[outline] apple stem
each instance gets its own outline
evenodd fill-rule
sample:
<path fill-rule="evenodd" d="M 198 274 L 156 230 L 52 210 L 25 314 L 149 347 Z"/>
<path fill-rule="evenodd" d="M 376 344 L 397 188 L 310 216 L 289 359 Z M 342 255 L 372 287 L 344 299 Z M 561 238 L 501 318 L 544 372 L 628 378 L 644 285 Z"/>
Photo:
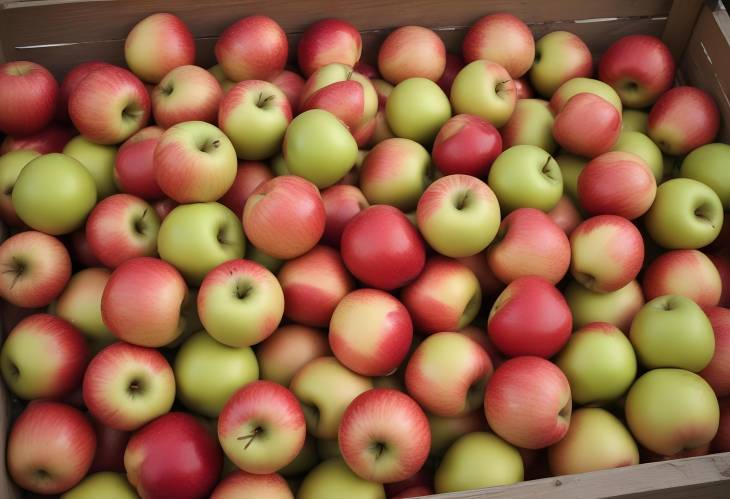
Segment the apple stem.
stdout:
<path fill-rule="evenodd" d="M 269 96 L 264 98 L 263 93 L 259 93 L 259 98 L 257 103 L 257 107 L 261 108 L 262 107 L 271 100 L 274 96 L 272 95 Z"/>
<path fill-rule="evenodd" d="M 256 427 L 252 432 L 246 435 L 241 436 L 237 437 L 237 440 L 248 440 L 244 447 L 244 449 L 248 449 L 258 435 L 264 431 L 261 427 Z"/>

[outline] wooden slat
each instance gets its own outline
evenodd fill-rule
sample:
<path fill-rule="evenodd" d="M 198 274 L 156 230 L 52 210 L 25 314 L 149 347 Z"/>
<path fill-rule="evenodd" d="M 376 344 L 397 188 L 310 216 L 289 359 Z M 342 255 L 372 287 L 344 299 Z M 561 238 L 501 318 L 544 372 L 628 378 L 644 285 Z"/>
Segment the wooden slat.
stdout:
<path fill-rule="evenodd" d="M 674 56 L 675 60 L 680 60 L 690 38 L 696 21 L 702 8 L 703 4 L 703 0 L 680 0 L 674 2 L 671 9 L 667 23 L 662 36 L 663 41 L 667 44 Z"/>

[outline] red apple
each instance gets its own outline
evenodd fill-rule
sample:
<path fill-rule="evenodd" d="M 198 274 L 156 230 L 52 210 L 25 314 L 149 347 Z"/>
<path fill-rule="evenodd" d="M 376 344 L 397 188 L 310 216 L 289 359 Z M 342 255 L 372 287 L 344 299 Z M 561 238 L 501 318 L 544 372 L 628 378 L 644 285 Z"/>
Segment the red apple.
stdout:
<path fill-rule="evenodd" d="M 248 497 L 254 498 L 279 499 L 295 499 L 286 481 L 279 474 L 265 474 L 263 475 L 253 474 L 238 470 L 232 473 L 219 483 L 213 491 L 209 499 L 236 499 Z"/>
<path fill-rule="evenodd" d="M 579 210 L 569 196 L 565 195 L 564 194 L 553 209 L 547 213 L 548 215 L 569 237 L 572 232 L 583 220 L 583 218 Z"/>
<path fill-rule="evenodd" d="M 553 127 L 553 136 L 560 146 L 572 153 L 592 158 L 608 151 L 612 148 L 619 136 L 621 129 L 621 114 L 611 103 L 599 96 L 591 93 L 579 93 L 569 99 L 557 115 Z"/>
<path fill-rule="evenodd" d="M 285 32 L 276 21 L 268 17 L 260 15 L 254 15 L 239 20 L 224 30 L 215 46 L 215 55 L 223 71 L 228 78 L 236 82 L 244 80 L 267 80 L 274 77 L 283 70 L 287 60 L 288 52 L 288 42 Z"/>
<path fill-rule="evenodd" d="M 449 96 L 453 81 L 460 70 L 464 67 L 464 63 L 461 57 L 456 54 L 447 52 L 446 55 L 445 69 L 441 77 L 437 80 L 437 84 L 441 87 L 445 94 Z"/>
<path fill-rule="evenodd" d="M 514 79 L 515 92 L 517 99 L 528 99 L 534 97 L 534 92 L 530 84 L 525 77 L 523 77 Z"/>
<path fill-rule="evenodd" d="M 273 178 L 274 176 L 269 168 L 266 164 L 255 161 L 243 161 L 238 164 L 237 174 L 230 189 L 217 201 L 226 206 L 237 215 L 238 219 L 242 217 L 243 210 L 246 202 L 256 188 L 263 183 Z"/>
<path fill-rule="evenodd" d="M 642 283 L 644 292 L 647 300 L 666 295 L 679 295 L 691 298 L 694 302 L 703 307 L 718 306 L 722 291 L 722 282 L 719 272 L 711 260 L 703 253 L 697 250 L 687 250 L 674 250 L 666 252 L 655 259 L 646 269 Z"/>
<path fill-rule="evenodd" d="M 512 78 L 518 78 L 527 72 L 532 65 L 535 57 L 535 45 L 532 33 L 528 26 L 521 20 L 513 15 L 506 13 L 496 13 L 481 18 L 472 25 L 465 36 L 462 47 L 464 59 L 467 64 L 476 60 L 483 59 L 498 63 L 506 69 Z"/>
<path fill-rule="evenodd" d="M 163 132 L 160 127 L 148 127 L 141 130 L 125 142 L 119 149 L 115 158 L 115 181 L 123 192 L 137 196 L 146 200 L 155 200 L 165 197 L 164 193 L 159 186 L 154 175 L 154 152 Z"/>
<path fill-rule="evenodd" d="M 372 79 L 376 79 L 380 78 L 380 74 L 376 68 L 370 64 L 361 60 L 360 59 L 353 67 L 354 70 L 362 74 L 367 77 Z"/>
<path fill-rule="evenodd" d="M 51 124 L 37 133 L 30 135 L 13 137 L 7 136 L 0 146 L 0 156 L 14 150 L 30 150 L 35 151 L 41 154 L 58 153 L 62 152 L 65 146 L 75 135 L 73 131 L 67 127 L 55 124 Z"/>
<path fill-rule="evenodd" d="M 73 67 L 65 76 L 60 86 L 59 93 L 59 102 L 56 114 L 56 119 L 60 121 L 69 122 L 68 109 L 68 103 L 70 95 L 79 83 L 89 74 L 93 71 L 112 65 L 102 61 L 90 61 L 81 63 Z"/>
<path fill-rule="evenodd" d="M 393 84 L 397 84 L 406 79 L 418 77 L 436 81 L 443 75 L 446 63 L 446 53 L 444 43 L 438 35 L 431 29 L 419 26 L 403 26 L 391 32 L 385 39 L 381 45 L 378 54 L 378 69 L 383 78 Z"/>
<path fill-rule="evenodd" d="M 712 452 L 730 452 L 730 397 L 726 397 L 719 400 L 720 414 L 719 428 L 716 436 L 712 441 Z"/>
<path fill-rule="evenodd" d="M 97 449 L 90 469 L 90 473 L 105 471 L 109 471 L 117 473 L 124 473 L 124 453 L 128 442 L 131 436 L 131 432 L 113 429 L 100 423 L 96 420 L 92 419 L 91 421 L 95 431 L 97 439 Z"/>
<path fill-rule="evenodd" d="M 269 81 L 274 84 L 286 95 L 294 115 L 298 114 L 300 98 L 302 92 L 306 81 L 297 73 L 288 70 L 284 70 Z"/>
<path fill-rule="evenodd" d="M 444 175 L 457 174 L 467 174 L 485 179 L 492 163 L 502 151 L 502 139 L 498 130 L 490 123 L 475 115 L 461 114 L 451 118 L 443 125 L 435 139 L 432 152 L 433 160 L 437 167 Z"/>
<path fill-rule="evenodd" d="M 315 358 L 330 355 L 329 345 L 326 334 L 319 330 L 294 324 L 281 326 L 270 336 L 258 345 L 256 354 L 262 379 L 273 381 L 285 386 L 289 386 L 290 382 L 299 369 Z"/>
<path fill-rule="evenodd" d="M 497 278 L 492 270 L 488 265 L 485 251 L 469 257 L 458 258 L 457 260 L 471 269 L 479 281 L 483 297 L 495 298 L 504 289 L 505 284 Z"/>
<path fill-rule="evenodd" d="M 215 124 L 218 114 L 218 109 L 223 93 L 221 88 L 215 77 L 206 70 L 200 67 L 192 65 L 186 65 L 177 67 L 166 74 L 152 92 L 152 110 L 156 123 L 163 128 L 168 128 L 178 123 L 189 121 L 204 121 Z"/>
<path fill-rule="evenodd" d="M 730 309 L 712 306 L 703 308 L 712 325 L 715 338 L 715 352 L 709 364 L 699 374 L 708 382 L 715 392 L 718 397 L 725 397 L 730 396 Z"/>
<path fill-rule="evenodd" d="M 362 192 L 358 187 L 351 185 L 334 185 L 322 191 L 322 199 L 324 204 L 326 215 L 326 221 L 325 230 L 322 238 L 322 242 L 334 247 L 339 248 L 342 234 L 347 224 L 356 216 L 361 212 L 369 207 L 369 203 Z"/>
<path fill-rule="evenodd" d="M 720 276 L 722 283 L 722 289 L 719 306 L 726 307 L 730 307 L 730 259 L 720 254 L 709 254 L 708 256 L 715 266 Z M 730 226 L 728 222 L 727 226 Z"/>
<path fill-rule="evenodd" d="M 152 204 L 153 209 L 159 218 L 160 222 L 165 219 L 170 212 L 179 205 L 177 202 L 169 198 L 163 198 L 163 199 L 156 201 Z"/>
<path fill-rule="evenodd" d="M 52 121 L 58 105 L 59 95 L 59 89 L 58 84 L 52 74 L 44 67 L 36 63 L 25 61 L 14 61 L 0 65 L 0 93 L 3 97 L 0 101 L 0 131 L 8 135 L 30 135 L 41 131 Z"/>
<path fill-rule="evenodd" d="M 308 77 L 318 69 L 332 63 L 339 63 L 353 66 L 359 61 L 362 48 L 362 42 L 360 34 L 356 27 L 346 20 L 329 18 L 320 20 L 310 25 L 302 34 L 297 49 L 299 66 L 304 76 Z"/>

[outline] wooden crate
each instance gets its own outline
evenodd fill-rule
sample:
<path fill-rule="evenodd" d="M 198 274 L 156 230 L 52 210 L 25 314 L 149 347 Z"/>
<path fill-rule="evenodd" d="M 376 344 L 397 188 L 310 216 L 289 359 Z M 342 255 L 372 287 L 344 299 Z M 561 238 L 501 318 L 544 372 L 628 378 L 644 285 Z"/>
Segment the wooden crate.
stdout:
<path fill-rule="evenodd" d="M 449 50 L 458 50 L 468 25 L 485 14 L 502 11 L 513 13 L 529 24 L 536 37 L 555 30 L 567 30 L 578 34 L 598 57 L 616 39 L 625 35 L 639 33 L 661 36 L 678 60 L 678 81 L 710 91 L 720 107 L 723 118 L 721 140 L 730 143 L 730 18 L 718 1 L 686 0 L 305 0 L 225 0 L 213 2 L 202 0 L 104 0 L 90 1 L 46 0 L 22 1 L 0 0 L 0 60 L 31 60 L 44 65 L 60 77 L 71 67 L 81 62 L 100 59 L 123 65 L 123 40 L 134 24 L 150 13 L 161 11 L 174 12 L 187 23 L 196 39 L 198 64 L 206 67 L 214 64 L 213 47 L 217 37 L 227 25 L 238 18 L 255 13 L 268 15 L 276 19 L 290 36 L 290 54 L 304 28 L 318 19 L 335 16 L 349 19 L 363 34 L 363 60 L 374 62 L 380 42 L 394 26 L 414 24 L 432 27 L 444 40 Z M 638 465 L 625 468 L 523 482 L 517 485 L 433 496 L 445 499 L 489 499 L 493 498 L 568 499 L 615 498 L 710 499 L 730 498 L 730 453 Z M 4 450 L 10 410 L 7 394 L 0 389 L 0 448 Z M 20 496 L 3 471 L 0 475 L 0 499 L 13 499 Z M 8 331 L 15 321 L 6 315 L 0 322 L 3 331 Z M 0 452 L 0 469 L 5 470 L 5 453 Z"/>

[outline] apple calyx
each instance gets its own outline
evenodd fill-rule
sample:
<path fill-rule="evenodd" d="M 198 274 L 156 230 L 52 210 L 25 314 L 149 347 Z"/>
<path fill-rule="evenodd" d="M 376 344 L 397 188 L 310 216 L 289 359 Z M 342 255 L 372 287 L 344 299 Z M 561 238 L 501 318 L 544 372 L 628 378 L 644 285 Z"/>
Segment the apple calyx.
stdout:
<path fill-rule="evenodd" d="M 263 428 L 260 426 L 256 426 L 251 432 L 245 435 L 237 437 L 239 441 L 247 440 L 246 445 L 245 443 L 244 449 L 248 449 L 255 439 L 264 432 Z"/>
<path fill-rule="evenodd" d="M 380 458 L 386 450 L 388 446 L 384 443 L 379 441 L 375 441 L 370 447 L 371 452 L 373 453 L 376 460 Z"/>
<path fill-rule="evenodd" d="M 133 398 L 139 395 L 143 392 L 145 387 L 144 383 L 141 379 L 134 377 L 129 383 L 127 388 L 127 392 L 130 397 Z"/>

